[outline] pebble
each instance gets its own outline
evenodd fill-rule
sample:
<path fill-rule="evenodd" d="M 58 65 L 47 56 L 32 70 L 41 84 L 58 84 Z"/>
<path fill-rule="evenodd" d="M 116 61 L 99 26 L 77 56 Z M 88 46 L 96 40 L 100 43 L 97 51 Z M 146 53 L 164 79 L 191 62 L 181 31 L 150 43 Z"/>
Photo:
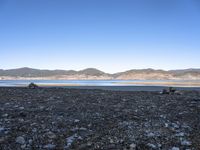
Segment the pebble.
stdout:
<path fill-rule="evenodd" d="M 152 148 L 155 149 L 156 149 L 156 145 L 149 143 L 146 145 Z"/>
<path fill-rule="evenodd" d="M 19 107 L 19 110 L 24 110 L 24 107 Z"/>
<path fill-rule="evenodd" d="M 24 137 L 20 136 L 19 135 L 16 139 L 16 143 L 24 145 L 22 144 L 25 144 L 25 141 Z"/>
<path fill-rule="evenodd" d="M 46 107 L 43 106 L 39 106 L 39 109 L 42 110 Z"/>
<path fill-rule="evenodd" d="M 0 138 L 0 143 L 3 143 L 5 140 L 5 138 L 3 137 Z"/>
<path fill-rule="evenodd" d="M 172 147 L 172 149 L 170 150 L 181 150 L 177 147 Z"/>
<path fill-rule="evenodd" d="M 49 131 L 49 132 L 45 134 L 49 137 L 47 138 L 54 139 L 56 138 L 56 136 L 53 132 Z"/>
<path fill-rule="evenodd" d="M 66 139 L 67 141 L 67 147 L 70 147 L 71 145 L 77 137 L 77 134 L 75 134 L 71 136 Z"/>
<path fill-rule="evenodd" d="M 34 128 L 33 127 L 32 132 L 37 132 L 37 130 L 38 129 Z"/>
<path fill-rule="evenodd" d="M 132 143 L 131 145 L 130 143 L 130 149 L 132 149 L 136 148 L 136 144 Z"/>
<path fill-rule="evenodd" d="M 154 137 L 155 135 L 155 134 L 151 132 L 147 134 L 147 137 Z"/>
<path fill-rule="evenodd" d="M 86 128 L 82 127 L 78 130 L 86 131 L 88 129 Z"/>
<path fill-rule="evenodd" d="M 0 133 L 3 132 L 4 132 L 5 128 L 4 127 L 0 127 Z"/>
<path fill-rule="evenodd" d="M 181 145 L 186 146 L 190 146 L 191 144 L 191 142 L 186 140 L 185 140 L 181 142 Z"/>
<path fill-rule="evenodd" d="M 76 123 L 80 122 L 80 120 L 76 119 L 73 121 Z"/>
<path fill-rule="evenodd" d="M 3 114 L 2 117 L 8 117 L 8 114 Z"/>
<path fill-rule="evenodd" d="M 20 148 L 25 149 L 26 148 L 26 144 L 20 146 L 22 147 Z"/>
<path fill-rule="evenodd" d="M 30 145 L 34 142 L 33 141 L 32 139 L 29 139 L 28 142 Z"/>
<path fill-rule="evenodd" d="M 56 145 L 52 144 L 48 144 L 43 147 L 43 148 L 48 149 L 55 149 Z"/>
<path fill-rule="evenodd" d="M 177 132 L 176 136 L 181 137 L 183 137 L 185 134 L 182 132 L 178 133 Z"/>

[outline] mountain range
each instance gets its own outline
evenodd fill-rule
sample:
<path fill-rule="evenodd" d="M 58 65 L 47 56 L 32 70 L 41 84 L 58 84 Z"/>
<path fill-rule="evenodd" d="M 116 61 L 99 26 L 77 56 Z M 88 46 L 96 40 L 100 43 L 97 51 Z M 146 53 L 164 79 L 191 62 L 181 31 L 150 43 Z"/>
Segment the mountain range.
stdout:
<path fill-rule="evenodd" d="M 82 70 L 78 71 L 72 70 L 43 70 L 24 67 L 24 68 L 11 69 L 7 70 L 0 69 L 0 79 L 3 80 L 7 80 L 28 79 L 48 79 L 48 80 L 52 79 L 57 80 L 55 79 L 76 80 L 110 80 L 114 79 L 123 80 L 200 80 L 200 69 L 192 69 L 174 70 L 164 71 L 166 70 L 145 69 L 134 69 L 123 72 L 116 73 L 112 74 L 106 73 L 97 69 L 93 68 L 89 68 Z"/>

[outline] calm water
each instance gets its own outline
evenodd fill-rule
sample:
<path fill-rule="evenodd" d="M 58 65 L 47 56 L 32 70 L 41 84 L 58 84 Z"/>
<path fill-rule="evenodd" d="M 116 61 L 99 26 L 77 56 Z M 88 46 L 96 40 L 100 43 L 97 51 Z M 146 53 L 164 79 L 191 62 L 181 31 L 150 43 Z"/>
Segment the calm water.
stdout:
<path fill-rule="evenodd" d="M 0 86 L 27 86 L 29 83 L 34 82 L 35 84 L 44 85 L 53 86 L 57 85 L 62 86 L 145 86 L 145 82 L 153 82 L 155 86 L 157 85 L 159 85 L 155 83 L 162 82 L 169 82 L 169 79 L 168 81 L 160 80 L 147 80 L 149 81 L 143 80 L 0 80 Z M 176 81 L 177 83 L 183 81 Z M 142 84 L 137 84 L 140 83 Z"/>

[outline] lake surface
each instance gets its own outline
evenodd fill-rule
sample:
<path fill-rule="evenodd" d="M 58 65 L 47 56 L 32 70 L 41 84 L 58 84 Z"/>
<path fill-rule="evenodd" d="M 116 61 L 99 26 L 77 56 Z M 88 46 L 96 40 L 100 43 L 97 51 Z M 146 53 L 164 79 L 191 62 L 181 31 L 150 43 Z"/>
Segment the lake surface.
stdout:
<path fill-rule="evenodd" d="M 27 86 L 29 83 L 33 82 L 41 86 L 175 86 L 200 87 L 200 81 L 183 81 L 179 80 L 175 81 L 169 80 L 0 80 L 0 86 Z"/>
<path fill-rule="evenodd" d="M 132 83 L 137 82 L 141 82 L 138 80 L 0 80 L 0 86 L 27 86 L 29 83 L 34 82 L 35 84 L 51 86 L 55 85 L 65 86 L 69 85 L 70 86 L 74 85 L 75 86 L 126 86 L 128 85 L 127 82 Z"/>

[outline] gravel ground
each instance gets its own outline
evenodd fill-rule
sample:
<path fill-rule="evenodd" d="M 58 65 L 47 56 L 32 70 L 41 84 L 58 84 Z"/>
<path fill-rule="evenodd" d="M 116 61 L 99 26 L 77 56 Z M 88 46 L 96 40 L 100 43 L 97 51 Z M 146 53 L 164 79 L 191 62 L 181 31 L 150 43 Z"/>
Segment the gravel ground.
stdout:
<path fill-rule="evenodd" d="M 81 149 L 95 149 L 132 150 L 136 149 L 141 150 L 151 149 L 174 150 L 200 150 L 200 91 L 182 91 L 182 95 L 162 95 L 157 92 L 121 91 L 113 91 L 85 89 L 48 88 L 31 89 L 25 88 L 0 88 L 0 150 L 17 150 L 24 149 L 37 150 L 50 149 L 54 150 Z"/>

